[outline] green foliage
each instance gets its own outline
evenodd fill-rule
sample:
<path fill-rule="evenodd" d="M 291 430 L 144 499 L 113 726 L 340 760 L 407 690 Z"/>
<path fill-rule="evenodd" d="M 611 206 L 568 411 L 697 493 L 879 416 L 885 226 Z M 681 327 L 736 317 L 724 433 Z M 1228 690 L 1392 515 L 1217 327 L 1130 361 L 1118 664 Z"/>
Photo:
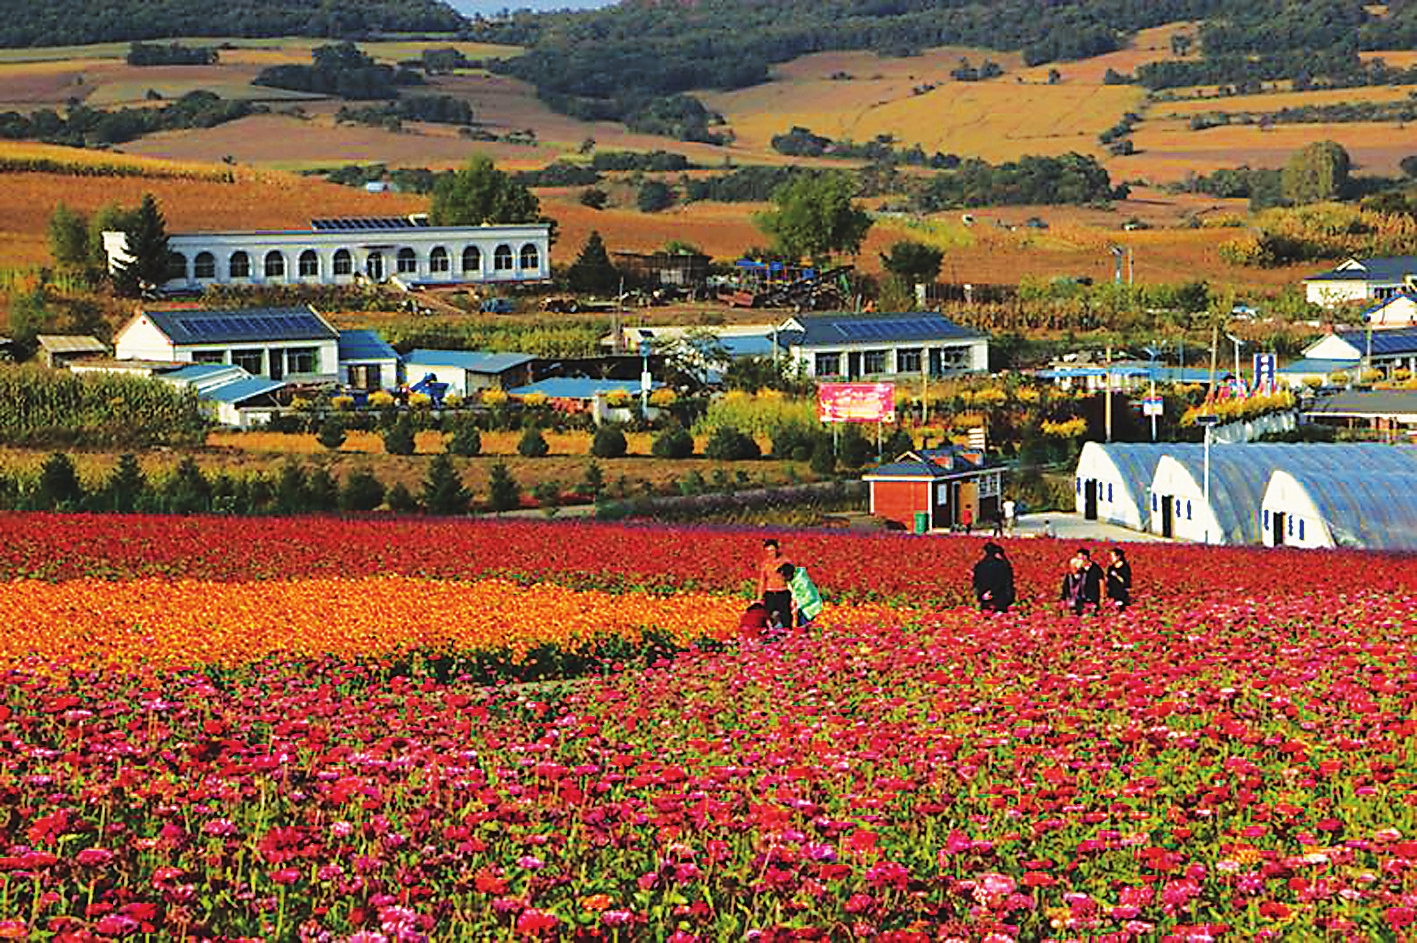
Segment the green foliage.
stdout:
<path fill-rule="evenodd" d="M 576 292 L 605 295 L 616 292 L 621 276 L 611 262 L 600 234 L 594 229 L 589 235 L 577 258 L 567 271 L 566 276 L 569 287 Z"/>
<path fill-rule="evenodd" d="M 437 226 L 473 226 L 485 224 L 532 223 L 542 221 L 539 201 L 526 187 L 516 183 L 504 172 L 496 168 L 490 158 L 479 155 L 457 172 L 440 178 L 435 186 L 430 211 L 430 221 Z"/>
<path fill-rule="evenodd" d="M 775 245 L 790 258 L 808 257 L 818 264 L 828 262 L 833 253 L 857 254 L 872 222 L 865 210 L 853 202 L 855 190 L 851 178 L 844 173 L 834 172 L 815 177 L 801 177 L 783 186 L 772 196 L 777 209 L 759 215 L 756 220 L 760 228 L 774 239 Z"/>
<path fill-rule="evenodd" d="M 578 199 L 581 205 L 597 210 L 603 209 L 607 205 L 609 197 L 606 191 L 597 187 L 588 187 L 581 192 Z"/>
<path fill-rule="evenodd" d="M 594 499 L 598 499 L 605 489 L 605 480 L 602 468 L 596 461 L 592 460 L 586 467 L 583 479 L 579 488 Z"/>
<path fill-rule="evenodd" d="M 726 395 L 715 399 L 693 430 L 699 434 L 709 434 L 718 427 L 726 425 L 755 436 L 772 436 L 778 429 L 788 425 L 814 427 L 817 423 L 815 398 L 793 398 L 773 392 L 750 395 L 744 392 L 732 391 Z"/>
<path fill-rule="evenodd" d="M 309 495 L 309 484 L 304 464 L 292 458 L 288 458 L 282 465 L 275 488 L 275 509 L 282 514 L 298 514 L 307 510 Z"/>
<path fill-rule="evenodd" d="M 130 228 L 126 230 L 126 250 L 129 258 L 114 267 L 114 283 L 118 293 L 135 298 L 144 290 L 159 287 L 168 280 L 171 267 L 171 253 L 164 219 L 152 194 L 145 194 Z"/>
<path fill-rule="evenodd" d="M 394 484 L 386 493 L 385 502 L 391 511 L 398 513 L 409 513 L 419 510 L 419 501 L 402 482 Z"/>
<path fill-rule="evenodd" d="M 472 457 L 481 454 L 482 444 L 480 432 L 476 424 L 470 419 L 463 419 L 458 422 L 448 440 L 446 447 L 451 454 L 463 457 Z"/>
<path fill-rule="evenodd" d="M 885 269 L 908 284 L 933 284 L 937 278 L 943 259 L 943 251 L 937 247 L 910 240 L 899 240 L 892 245 L 888 253 L 881 254 L 880 258 Z"/>
<path fill-rule="evenodd" d="M 212 487 L 210 483 L 197 464 L 191 456 L 185 456 L 175 468 L 164 483 L 163 492 L 166 510 L 170 513 L 181 514 L 201 513 L 211 510 Z"/>
<path fill-rule="evenodd" d="M 306 484 L 306 508 L 312 512 L 328 512 L 338 509 L 340 500 L 340 486 L 331 473 L 325 466 L 318 465 L 309 471 Z"/>
<path fill-rule="evenodd" d="M 68 109 L 62 116 L 50 109 L 41 109 L 27 115 L 11 112 L 0 114 L 0 138 L 26 138 L 75 147 L 101 147 L 128 142 L 156 131 L 210 127 L 269 110 L 266 106 L 247 101 L 222 100 L 215 93 L 195 89 L 173 102 L 159 107 L 125 108 L 114 110 L 95 109 L 81 104 Z M 168 172 L 124 170 L 118 162 L 93 164 L 92 169 L 82 170 L 71 164 L 54 167 L 57 172 L 113 176 L 193 176 L 192 171 Z M 43 165 L 28 168 L 42 171 Z"/>
<path fill-rule="evenodd" d="M 676 201 L 676 195 L 672 187 L 659 180 L 650 179 L 644 181 L 638 189 L 636 201 L 637 207 L 641 212 L 648 213 L 660 212 L 673 206 Z"/>
<path fill-rule="evenodd" d="M 561 495 L 559 486 L 556 482 L 547 480 L 539 483 L 533 489 L 532 494 L 538 505 L 549 518 L 558 512 Z"/>
<path fill-rule="evenodd" d="M 447 95 L 419 95 L 400 98 L 392 102 L 358 107 L 342 106 L 336 114 L 336 123 L 352 123 L 401 130 L 403 121 L 410 121 L 468 126 L 474 123 L 475 118 L 471 105 L 463 99 Z"/>
<path fill-rule="evenodd" d="M 341 510 L 355 512 L 366 512 L 376 510 L 384 501 L 384 486 L 368 468 L 356 468 L 346 477 L 339 496 L 339 506 Z"/>
<path fill-rule="evenodd" d="M 428 512 L 433 514 L 448 515 L 464 513 L 472 496 L 464 486 L 450 456 L 446 454 L 438 454 L 430 463 L 423 484 L 423 503 Z"/>
<path fill-rule="evenodd" d="M 148 489 L 147 480 L 135 456 L 131 453 L 123 453 L 118 459 L 114 469 L 106 481 L 103 489 L 102 500 L 103 509 L 121 513 L 131 513 L 136 510 Z"/>
<path fill-rule="evenodd" d="M 681 426 L 675 425 L 659 433 L 653 440 L 651 449 L 653 457 L 668 459 L 681 459 L 690 457 L 694 454 L 695 443 L 692 434 Z"/>
<path fill-rule="evenodd" d="M 317 440 L 322 447 L 331 451 L 338 450 L 345 442 L 347 435 L 344 423 L 337 415 L 330 414 L 322 422 L 316 434 Z"/>
<path fill-rule="evenodd" d="M 714 429 L 709 438 L 705 448 L 705 454 L 708 458 L 721 461 L 734 461 L 758 459 L 762 452 L 754 439 L 729 425 L 723 425 Z"/>
<path fill-rule="evenodd" d="M 391 428 L 385 432 L 383 439 L 384 449 L 387 454 L 408 456 L 414 454 L 415 446 L 415 432 L 410 414 L 402 413 Z"/>
<path fill-rule="evenodd" d="M 206 65 L 215 64 L 219 58 L 218 50 L 213 47 L 184 45 L 179 43 L 157 44 L 135 42 L 130 44 L 126 59 L 127 65 L 139 67 L 166 65 Z"/>
<path fill-rule="evenodd" d="M 858 469 L 876 458 L 875 444 L 864 435 L 856 423 L 846 423 L 840 436 L 838 456 L 841 464 L 848 469 Z"/>
<path fill-rule="evenodd" d="M 52 371 L 34 366 L 0 366 L 0 441 L 13 446 L 81 445 L 89 448 L 112 447 L 143 448 L 156 445 L 181 445 L 199 442 L 206 426 L 194 394 L 155 379 L 109 374 L 78 374 L 65 371 Z"/>
<path fill-rule="evenodd" d="M 825 478 L 834 475 L 837 469 L 837 460 L 833 439 L 829 436 L 823 436 L 817 439 L 810 456 L 810 469 L 815 475 Z"/>
<path fill-rule="evenodd" d="M 613 150 L 596 152 L 592 158 L 591 167 L 598 172 L 618 172 L 633 171 L 656 172 L 672 172 L 692 169 L 694 165 L 682 154 L 660 150 L 646 151 Z"/>
<path fill-rule="evenodd" d="M 378 63 L 350 41 L 317 47 L 312 51 L 312 65 L 283 64 L 265 68 L 252 81 L 253 85 L 279 88 L 332 96 L 353 100 L 393 99 L 399 96 L 398 85 L 423 84 L 423 78 L 416 72 Z"/>
<path fill-rule="evenodd" d="M 936 174 L 915 199 L 916 209 L 922 212 L 935 212 L 949 208 L 1031 204 L 1089 204 L 1124 198 L 1127 191 L 1126 184 L 1113 188 L 1108 171 L 1093 157 L 1074 153 L 1058 157 L 1029 156 L 995 166 L 978 159 L 964 160 L 956 170 Z"/>
<path fill-rule="evenodd" d="M 598 428 L 593 437 L 590 450 L 592 455 L 598 458 L 621 458 L 627 453 L 627 442 L 624 433 L 617 425 L 606 425 Z"/>
<path fill-rule="evenodd" d="M 1285 199 L 1294 204 L 1301 205 L 1340 199 L 1348 189 L 1351 161 L 1347 152 L 1342 146 L 1332 141 L 1321 141 L 1309 144 L 1290 156 L 1282 171 L 1282 191 Z"/>
<path fill-rule="evenodd" d="M 49 222 L 48 233 L 51 256 L 58 265 L 79 268 L 89 266 L 95 252 L 90 242 L 88 218 L 61 202 L 56 205 Z"/>
<path fill-rule="evenodd" d="M 42 466 L 35 494 L 40 509 L 77 509 L 84 496 L 84 490 L 79 480 L 72 460 L 66 453 L 54 452 L 48 456 Z"/>
<path fill-rule="evenodd" d="M 503 462 L 495 462 L 489 470 L 489 502 L 492 509 L 498 513 L 516 508 L 520 504 L 521 488 Z"/>
<path fill-rule="evenodd" d="M 524 457 L 545 457 L 549 452 L 549 446 L 541 432 L 537 427 L 531 427 L 524 432 L 518 443 L 518 453 Z"/>

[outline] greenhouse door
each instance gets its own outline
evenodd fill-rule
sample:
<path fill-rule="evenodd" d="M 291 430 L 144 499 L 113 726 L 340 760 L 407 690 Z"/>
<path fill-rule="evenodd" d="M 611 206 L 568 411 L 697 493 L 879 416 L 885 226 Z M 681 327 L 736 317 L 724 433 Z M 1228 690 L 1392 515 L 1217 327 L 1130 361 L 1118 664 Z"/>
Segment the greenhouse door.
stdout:
<path fill-rule="evenodd" d="M 1162 528 L 1161 533 L 1164 538 L 1169 538 L 1173 537 L 1173 496 L 1163 496 L 1161 499 L 1161 508 Z"/>
<path fill-rule="evenodd" d="M 1272 540 L 1273 546 L 1280 547 L 1284 546 L 1286 542 L 1285 537 L 1286 514 L 1276 511 L 1271 514 L 1271 518 L 1273 523 L 1273 531 Z"/>
<path fill-rule="evenodd" d="M 1094 479 L 1087 479 L 1084 483 L 1084 518 L 1091 521 L 1098 519 L 1098 482 Z"/>

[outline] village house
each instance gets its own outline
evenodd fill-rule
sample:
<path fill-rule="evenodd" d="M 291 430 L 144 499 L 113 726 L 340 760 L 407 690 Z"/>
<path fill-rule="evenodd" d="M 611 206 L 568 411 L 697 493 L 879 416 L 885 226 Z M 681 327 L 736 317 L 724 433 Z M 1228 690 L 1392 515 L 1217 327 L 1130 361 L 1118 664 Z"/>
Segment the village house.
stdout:
<path fill-rule="evenodd" d="M 1001 513 L 1002 482 L 1003 468 L 989 460 L 984 451 L 957 446 L 923 448 L 902 454 L 893 461 L 867 471 L 862 480 L 868 483 L 870 514 L 917 532 L 960 527 L 967 509 L 974 529 L 983 529 Z"/>
<path fill-rule="evenodd" d="M 1300 359 L 1278 370 L 1277 375 L 1291 386 L 1300 386 L 1316 377 L 1326 385 L 1341 376 L 1347 379 L 1357 379 L 1357 372 L 1365 365 L 1390 377 L 1398 370 L 1406 370 L 1409 374 L 1417 373 L 1417 327 L 1338 331 L 1328 334 L 1304 348 Z"/>
<path fill-rule="evenodd" d="M 397 353 L 377 332 L 370 330 L 339 331 L 338 350 L 340 382 L 353 389 L 369 391 L 395 388 L 400 381 L 399 373 L 400 359 Z"/>
<path fill-rule="evenodd" d="M 311 307 L 292 308 L 139 310 L 115 336 L 116 359 L 127 359 L 237 365 L 251 375 L 279 381 L 312 382 L 333 382 L 339 380 L 339 332 Z"/>
<path fill-rule="evenodd" d="M 185 232 L 169 234 L 171 272 L 162 288 L 169 291 L 192 291 L 212 285 L 337 285 L 396 280 L 405 287 L 471 283 L 540 282 L 550 277 L 548 224 L 433 227 L 423 215 L 405 217 L 315 219 L 310 230 L 274 231 Z M 129 259 L 125 232 L 104 232 L 103 243 L 111 269 Z"/>
<path fill-rule="evenodd" d="M 1307 301 L 1327 308 L 1351 302 L 1373 300 L 1384 300 L 1407 291 L 1417 289 L 1417 256 L 1394 256 L 1362 259 L 1351 258 L 1329 271 L 1303 279 Z"/>
<path fill-rule="evenodd" d="M 988 371 L 988 336 L 960 326 L 934 311 L 882 314 L 827 313 L 795 315 L 778 327 L 778 340 L 786 349 L 789 367 L 813 378 L 839 380 L 918 378 L 926 374 L 937 377 Z"/>

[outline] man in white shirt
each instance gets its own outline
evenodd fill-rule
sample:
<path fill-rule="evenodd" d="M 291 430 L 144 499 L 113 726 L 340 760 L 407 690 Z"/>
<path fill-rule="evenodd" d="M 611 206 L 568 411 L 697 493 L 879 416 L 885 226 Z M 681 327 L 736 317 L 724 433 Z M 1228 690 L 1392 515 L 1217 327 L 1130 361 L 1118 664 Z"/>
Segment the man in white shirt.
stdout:
<path fill-rule="evenodd" d="M 1014 533 L 1016 521 L 1016 504 L 1012 498 L 1005 498 L 1002 504 L 1002 512 L 1004 520 L 1005 530 L 1006 536 L 1013 537 Z"/>

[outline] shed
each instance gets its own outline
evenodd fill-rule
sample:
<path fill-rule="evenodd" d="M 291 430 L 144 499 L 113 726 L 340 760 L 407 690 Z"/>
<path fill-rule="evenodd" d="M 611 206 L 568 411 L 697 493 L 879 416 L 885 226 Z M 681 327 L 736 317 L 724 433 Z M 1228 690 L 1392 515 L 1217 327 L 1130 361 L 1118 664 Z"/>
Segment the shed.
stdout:
<path fill-rule="evenodd" d="M 708 279 L 711 257 L 701 253 L 674 253 L 663 251 L 651 253 L 643 253 L 628 251 L 613 251 L 609 254 L 614 265 L 631 283 L 655 287 L 664 286 L 687 287 L 703 285 Z"/>
<path fill-rule="evenodd" d="M 1365 425 L 1375 430 L 1386 432 L 1404 431 L 1417 431 L 1417 390 L 1403 389 L 1399 390 L 1345 390 L 1317 400 L 1303 410 L 1305 419 L 1312 423 L 1352 426 Z"/>
<path fill-rule="evenodd" d="M 44 365 L 51 368 L 61 368 L 73 361 L 93 357 L 105 357 L 108 353 L 108 347 L 95 337 L 87 335 L 65 335 L 41 334 L 36 337 L 39 350 L 39 358 Z"/>
<path fill-rule="evenodd" d="M 867 471 L 862 478 L 869 486 L 870 514 L 910 528 L 917 513 L 927 514 L 929 529 L 951 529 L 962 524 L 962 511 L 969 509 L 976 527 L 999 516 L 1002 487 L 1002 467 L 990 462 L 982 451 L 953 447 L 920 449 L 902 454 L 893 461 Z"/>
<path fill-rule="evenodd" d="M 448 383 L 448 393 L 463 396 L 485 389 L 500 389 L 507 390 L 524 385 L 531 380 L 531 364 L 535 358 L 527 354 L 445 350 L 415 349 L 404 357 L 406 379 L 417 382 L 431 373 L 438 382 Z"/>
<path fill-rule="evenodd" d="M 1417 296 L 1410 291 L 1403 291 L 1381 301 L 1362 312 L 1362 321 L 1376 329 L 1417 326 Z"/>
<path fill-rule="evenodd" d="M 398 385 L 399 354 L 376 332 L 371 330 L 339 331 L 338 346 L 339 368 L 339 381 L 349 387 L 362 390 L 392 389 Z"/>
<path fill-rule="evenodd" d="M 1377 471 L 1356 475 L 1337 472 L 1277 471 L 1272 475 L 1263 497 L 1261 526 L 1265 545 L 1316 548 L 1344 547 L 1391 550 L 1417 550 L 1417 460 L 1411 472 Z"/>
<path fill-rule="evenodd" d="M 1138 530 L 1145 529 L 1149 518 L 1148 495 L 1157 467 L 1163 456 L 1170 454 L 1183 454 L 1203 448 L 1199 445 L 1183 443 L 1110 443 L 1086 442 L 1082 448 L 1075 475 L 1076 511 L 1088 520 L 1099 520 Z"/>

